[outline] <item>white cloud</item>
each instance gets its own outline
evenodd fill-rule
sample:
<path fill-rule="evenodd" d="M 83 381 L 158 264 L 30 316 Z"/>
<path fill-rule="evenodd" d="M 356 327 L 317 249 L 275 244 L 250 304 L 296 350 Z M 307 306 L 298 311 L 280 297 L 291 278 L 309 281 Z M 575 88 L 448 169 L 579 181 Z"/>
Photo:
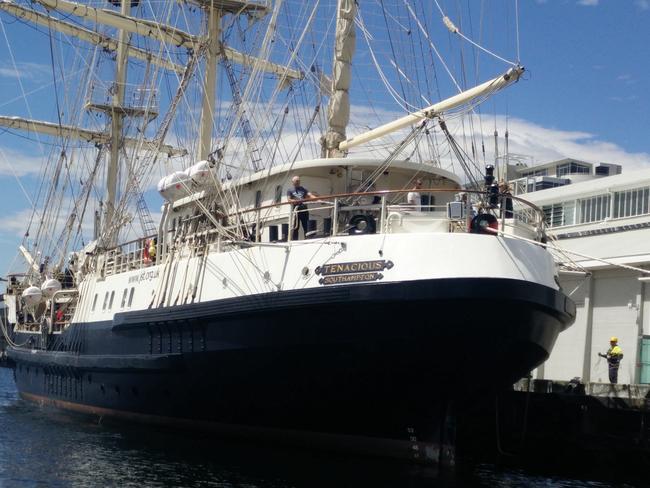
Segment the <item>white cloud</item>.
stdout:
<path fill-rule="evenodd" d="M 611 100 L 617 102 L 630 102 L 638 100 L 638 96 L 634 95 L 630 95 L 625 97 L 617 96 L 613 96 L 608 98 Z"/>
<path fill-rule="evenodd" d="M 40 80 L 47 76 L 51 76 L 51 68 L 49 65 L 27 62 L 17 62 L 15 69 L 13 65 L 6 64 L 0 68 L 0 77 L 5 78 L 11 78 L 15 79 L 20 78 L 28 80 Z"/>
<path fill-rule="evenodd" d="M 39 174 L 45 163 L 45 159 L 43 157 L 27 155 L 21 152 L 10 149 L 0 149 L 0 177 L 5 176 L 15 176 L 20 177 L 28 175 L 34 175 Z"/>
<path fill-rule="evenodd" d="M 592 162 L 602 162 L 620 164 L 628 171 L 633 169 L 650 168 L 650 154 L 629 152 L 617 144 L 602 139 L 594 134 L 578 131 L 567 131 L 551 128 L 546 128 L 524 120 L 510 118 L 508 122 L 510 152 L 529 155 L 537 162 L 545 162 L 566 157 L 571 157 Z M 504 126 L 504 120 L 501 116 L 497 121 L 497 125 Z"/>
<path fill-rule="evenodd" d="M 2 228 L 2 233 L 5 235 L 23 236 L 27 229 L 27 225 L 32 216 L 32 209 L 26 208 L 13 213 L 4 213 L 2 217 L 0 217 L 0 228 Z"/>
<path fill-rule="evenodd" d="M 599 0 L 578 0 L 578 5 L 585 6 L 598 6 L 599 4 Z"/>
<path fill-rule="evenodd" d="M 592 162 L 601 162 L 621 164 L 626 171 L 650 167 L 650 154 L 629 152 L 620 146 L 591 133 L 582 131 L 570 131 L 544 127 L 529 121 L 510 117 L 507 122 L 509 134 L 509 152 L 523 157 L 526 162 L 541 163 L 569 157 Z M 494 159 L 494 138 L 493 134 L 495 121 L 494 117 L 484 117 L 482 124 L 479 117 L 475 116 L 473 122 L 475 141 L 485 144 L 486 160 Z M 472 134 L 468 129 L 467 119 L 465 128 L 461 127 L 459 118 L 447 122 L 450 131 L 464 147 L 469 148 L 469 139 Z M 496 116 L 496 125 L 500 134 L 499 151 L 503 155 L 505 142 L 504 137 L 506 122 L 505 116 Z M 457 163 L 449 157 L 442 157 L 441 165 L 445 168 Z M 370 155 L 367 150 L 354 151 L 354 155 Z M 444 137 L 437 135 L 438 141 L 443 141 Z M 405 134 L 399 134 L 395 140 L 402 138 Z M 484 134 L 479 131 L 482 125 Z M 448 153 L 444 149 L 441 154 Z M 348 135 L 358 134 L 355 132 Z"/>
<path fill-rule="evenodd" d="M 650 10 L 650 0 L 635 0 L 635 4 L 639 10 L 645 11 Z"/>

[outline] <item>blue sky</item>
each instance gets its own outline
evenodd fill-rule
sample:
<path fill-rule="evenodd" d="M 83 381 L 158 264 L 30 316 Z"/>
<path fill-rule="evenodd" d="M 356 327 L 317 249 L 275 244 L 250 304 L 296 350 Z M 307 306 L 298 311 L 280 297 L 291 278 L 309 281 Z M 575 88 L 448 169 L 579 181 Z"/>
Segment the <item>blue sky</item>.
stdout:
<path fill-rule="evenodd" d="M 493 107 L 489 101 L 481 109 L 485 119 L 484 132 L 490 135 L 496 122 L 501 135 L 508 125 L 512 151 L 529 157 L 536 162 L 565 157 L 622 164 L 628 170 L 650 167 L 650 4 L 649 0 L 518 0 L 519 17 L 520 57 L 527 70 L 525 78 L 498 98 Z M 30 116 L 20 93 L 28 93 L 33 117 L 56 121 L 56 111 L 51 89 L 50 45 L 47 37 L 13 20 L 7 14 L 0 14 L 2 25 L 0 32 L 0 114 Z M 2 209 L 0 216 L 0 275 L 8 270 L 27 224 L 30 202 L 37 194 L 42 182 L 38 174 L 43 158 L 53 148 L 0 130 L 0 181 Z M 515 0 L 438 0 L 453 19 L 459 3 L 463 11 L 495 10 L 485 18 L 503 17 L 502 29 L 486 30 L 484 44 L 510 59 L 516 58 L 514 10 Z M 367 50 L 362 39 L 358 37 L 359 70 L 367 61 Z M 486 70 L 480 76 L 483 80 L 499 72 Z M 377 100 L 378 106 L 390 107 L 389 100 Z M 54 49 L 54 57 L 65 56 L 65 52 Z M 20 75 L 14 70 L 12 52 Z M 463 32 L 470 32 L 466 23 Z M 396 0 L 385 3 L 402 4 Z"/>

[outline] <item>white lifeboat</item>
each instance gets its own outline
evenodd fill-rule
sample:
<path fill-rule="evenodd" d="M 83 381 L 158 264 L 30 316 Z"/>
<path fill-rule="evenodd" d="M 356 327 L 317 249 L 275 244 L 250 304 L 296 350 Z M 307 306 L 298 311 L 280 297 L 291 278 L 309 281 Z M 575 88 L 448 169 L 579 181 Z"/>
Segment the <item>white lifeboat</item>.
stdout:
<path fill-rule="evenodd" d="M 168 196 L 167 187 L 167 183 L 169 178 L 169 174 L 165 176 L 158 182 L 157 189 L 160 195 L 164 198 L 169 200 Z"/>
<path fill-rule="evenodd" d="M 26 306 L 30 307 L 38 305 L 42 301 L 43 294 L 40 288 L 36 286 L 30 286 L 22 292 L 22 297 L 24 302 Z"/>
<path fill-rule="evenodd" d="M 187 172 L 179 171 L 171 174 L 161 180 L 158 185 L 158 191 L 166 200 L 171 201 L 188 195 L 191 191 L 191 180 Z"/>
<path fill-rule="evenodd" d="M 54 279 L 47 279 L 41 286 L 42 295 L 46 298 L 51 298 L 57 291 L 61 290 L 62 286 L 58 280 Z"/>
<path fill-rule="evenodd" d="M 194 184 L 198 186 L 202 186 L 210 181 L 210 173 L 211 167 L 209 161 L 200 161 L 186 170 L 186 172 Z"/>

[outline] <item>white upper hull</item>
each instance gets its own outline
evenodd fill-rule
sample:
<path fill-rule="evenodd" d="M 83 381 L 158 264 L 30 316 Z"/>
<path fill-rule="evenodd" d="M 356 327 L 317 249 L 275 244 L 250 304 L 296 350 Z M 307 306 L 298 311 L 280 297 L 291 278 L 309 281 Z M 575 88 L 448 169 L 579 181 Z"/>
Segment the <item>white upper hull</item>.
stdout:
<path fill-rule="evenodd" d="M 410 234 L 343 236 L 294 242 L 287 244 L 256 246 L 228 251 L 210 252 L 205 256 L 175 256 L 166 263 L 104 277 L 89 275 L 80 286 L 80 300 L 73 322 L 91 322 L 112 320 L 115 313 L 223 299 L 255 294 L 329 286 L 350 283 L 344 280 L 336 283 L 325 280 L 322 265 L 343 263 L 391 263 L 386 267 L 372 269 L 373 264 L 366 264 L 339 270 L 338 274 L 357 277 L 360 281 L 401 282 L 434 279 L 465 278 L 498 278 L 527 281 L 557 289 L 552 256 L 540 246 L 510 238 L 460 233 Z M 380 278 L 375 275 L 357 276 L 365 271 L 382 273 Z M 129 306 L 130 289 L 134 289 L 132 301 Z"/>

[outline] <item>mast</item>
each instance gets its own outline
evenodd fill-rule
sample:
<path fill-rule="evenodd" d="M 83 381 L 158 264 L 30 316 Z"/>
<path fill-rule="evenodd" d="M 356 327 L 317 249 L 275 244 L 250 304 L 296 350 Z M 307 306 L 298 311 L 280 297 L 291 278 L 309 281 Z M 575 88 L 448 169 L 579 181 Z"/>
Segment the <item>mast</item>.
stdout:
<path fill-rule="evenodd" d="M 354 20 L 356 13 L 356 0 L 338 0 L 335 47 L 333 69 L 332 90 L 328 110 L 328 129 L 326 135 L 321 140 L 323 156 L 328 158 L 345 156 L 345 151 L 339 148 L 339 144 L 346 139 L 346 127 L 349 121 L 350 106 L 349 93 L 351 78 L 351 64 L 356 42 L 356 36 L 354 26 Z"/>
<path fill-rule="evenodd" d="M 220 40 L 222 12 L 213 5 L 209 6 L 207 33 L 208 32 L 207 44 L 206 63 L 203 85 L 203 97 L 200 127 L 200 134 L 198 155 L 200 160 L 206 160 L 211 152 L 211 146 L 215 105 L 215 100 L 218 56 L 220 55 Z"/>
<path fill-rule="evenodd" d="M 130 35 L 123 29 L 119 29 L 116 65 L 116 76 L 114 88 L 111 127 L 111 135 L 110 158 L 107 170 L 107 192 L 105 230 L 109 229 L 113 224 L 113 220 L 117 195 L 117 183 L 123 124 L 124 115 L 122 109 L 124 102 L 124 98 L 127 68 L 127 47 L 130 40 Z M 124 16 L 130 16 L 131 0 L 122 0 L 120 13 Z"/>

